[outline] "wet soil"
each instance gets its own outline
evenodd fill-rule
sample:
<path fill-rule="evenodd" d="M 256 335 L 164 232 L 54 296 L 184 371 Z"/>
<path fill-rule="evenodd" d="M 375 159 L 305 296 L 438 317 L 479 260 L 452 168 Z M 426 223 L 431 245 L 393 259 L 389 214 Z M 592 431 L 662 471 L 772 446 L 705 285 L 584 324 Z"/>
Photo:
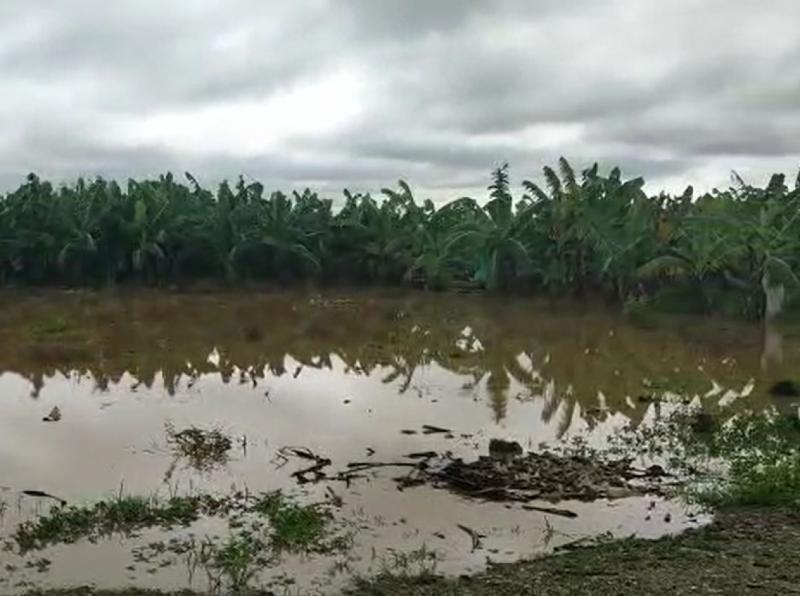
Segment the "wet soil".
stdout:
<path fill-rule="evenodd" d="M 710 526 L 674 537 L 651 541 L 635 539 L 606 543 L 534 560 L 493 566 L 485 573 L 451 580 L 431 576 L 405 577 L 394 575 L 363 583 L 349 592 L 352 596 L 532 596 L 600 594 L 632 595 L 655 594 L 775 595 L 800 593 L 800 567 L 797 562 L 800 549 L 800 511 L 783 509 L 739 509 L 721 512 Z"/>

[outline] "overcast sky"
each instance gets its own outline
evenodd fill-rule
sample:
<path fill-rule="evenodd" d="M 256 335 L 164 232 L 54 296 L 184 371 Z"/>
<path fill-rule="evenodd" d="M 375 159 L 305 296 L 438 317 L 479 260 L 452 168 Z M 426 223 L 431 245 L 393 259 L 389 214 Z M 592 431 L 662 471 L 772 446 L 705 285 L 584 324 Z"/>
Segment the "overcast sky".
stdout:
<path fill-rule="evenodd" d="M 727 184 L 731 168 L 760 183 L 775 169 L 794 175 L 800 165 L 800 3 L 796 0 L 284 0 L 1 0 L 0 5 L 0 189 L 17 185 L 29 170 L 59 180 L 94 174 L 119 177 L 189 170 L 207 184 L 243 173 L 277 187 L 310 186 L 332 192 L 342 188 L 375 189 L 401 177 L 438 198 L 485 187 L 488 170 L 500 162 L 510 161 L 515 181 L 537 176 L 543 166 L 564 155 L 580 168 L 597 159 L 605 168 L 618 163 L 626 174 L 646 176 L 650 192 L 664 186 L 676 190 L 691 182 L 701 188 Z"/>

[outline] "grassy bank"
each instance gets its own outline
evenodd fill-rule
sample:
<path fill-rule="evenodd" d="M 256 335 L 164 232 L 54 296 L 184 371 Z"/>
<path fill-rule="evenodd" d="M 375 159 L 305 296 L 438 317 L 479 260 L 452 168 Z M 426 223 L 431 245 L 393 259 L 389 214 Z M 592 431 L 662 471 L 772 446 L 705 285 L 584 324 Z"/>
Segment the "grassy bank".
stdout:
<path fill-rule="evenodd" d="M 782 594 L 797 593 L 800 582 L 800 570 L 795 561 L 800 544 L 800 512 L 796 509 L 772 508 L 729 509 L 719 513 L 711 526 L 675 537 L 652 541 L 634 539 L 608 543 L 531 561 L 495 566 L 484 574 L 451 580 L 428 576 L 405 577 L 398 575 L 387 575 L 359 583 L 349 594 L 356 596 L 492 596 L 613 594 L 626 595 L 657 594 Z"/>

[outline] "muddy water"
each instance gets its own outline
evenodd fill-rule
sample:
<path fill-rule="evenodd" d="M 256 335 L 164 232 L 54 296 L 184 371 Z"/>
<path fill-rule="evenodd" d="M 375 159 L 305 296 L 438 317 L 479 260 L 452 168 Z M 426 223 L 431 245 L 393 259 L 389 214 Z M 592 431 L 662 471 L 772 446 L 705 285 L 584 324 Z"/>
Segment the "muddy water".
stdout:
<path fill-rule="evenodd" d="M 217 294 L 8 292 L 0 296 L 0 537 L 8 537 L 20 522 L 48 510 L 50 503 L 20 494 L 25 489 L 43 490 L 79 505 L 118 494 L 162 495 L 284 489 L 306 501 L 324 500 L 325 486 L 298 486 L 291 473 L 309 462 L 281 459 L 276 452 L 286 445 L 303 446 L 332 459 L 334 471 L 354 461 L 397 461 L 409 453 L 433 450 L 471 459 L 485 452 L 490 438 L 515 439 L 528 448 L 582 437 L 601 444 L 617 427 L 654 417 L 654 406 L 639 397 L 667 391 L 702 398 L 709 408 L 761 408 L 772 404 L 765 388 L 800 364 L 800 344 L 789 331 L 721 321 L 678 318 L 632 322 L 603 308 L 521 299 L 413 293 L 271 291 Z M 355 573 L 374 573 L 403 554 L 423 548 L 437 554 L 437 571 L 459 573 L 478 570 L 488 562 L 532 556 L 585 536 L 656 536 L 680 531 L 708 520 L 678 503 L 647 496 L 589 503 L 559 503 L 579 514 L 575 520 L 524 510 L 520 506 L 477 502 L 423 486 L 399 491 L 392 478 L 402 472 L 386 467 L 350 484 L 332 487 L 345 503 L 335 516 L 354 533 L 354 546 L 345 553 L 286 557 L 279 568 L 266 571 L 259 582 L 281 574 L 297 582 L 299 593 L 334 592 Z M 204 578 L 175 556 L 170 562 L 134 562 L 133 550 L 176 535 L 227 535 L 227 525 L 211 518 L 174 533 L 148 530 L 138 536 L 56 546 L 25 557 L 0 551 L 0 590 L 12 593 L 34 586 L 205 588 Z M 165 430 L 166 426 L 220 428 L 235 440 L 229 464 L 209 470 L 196 471 L 170 451 Z M 486 535 L 479 550 L 458 523 Z M 451 435 L 421 433 L 425 424 L 452 429 Z M 43 557 L 52 562 L 43 573 L 25 565 Z M 41 422 L 56 405 L 63 415 L 59 422 Z"/>

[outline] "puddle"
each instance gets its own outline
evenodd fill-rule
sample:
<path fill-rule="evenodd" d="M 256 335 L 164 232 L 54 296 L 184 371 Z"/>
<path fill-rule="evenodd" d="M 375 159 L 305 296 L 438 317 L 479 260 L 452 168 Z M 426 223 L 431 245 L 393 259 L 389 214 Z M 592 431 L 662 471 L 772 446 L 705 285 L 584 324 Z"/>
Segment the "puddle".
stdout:
<path fill-rule="evenodd" d="M 346 470 L 349 462 L 394 462 L 412 453 L 433 451 L 469 461 L 487 453 L 491 438 L 515 440 L 527 450 L 582 437 L 588 445 L 602 445 L 615 428 L 656 417 L 663 392 L 701 399 L 709 409 L 763 408 L 776 403 L 765 390 L 800 362 L 800 353 L 792 340 L 765 339 L 760 327 L 728 322 L 670 319 L 655 327 L 639 328 L 602 309 L 521 299 L 391 292 L 313 294 L 283 291 L 268 294 L 44 293 L 5 293 L 0 296 L 0 538 L 9 539 L 19 524 L 48 511 L 54 500 L 21 494 L 34 489 L 80 506 L 118 495 L 169 496 L 282 490 L 304 503 L 330 501 L 331 492 L 342 501 L 334 516 L 353 536 L 347 552 L 287 555 L 257 578 L 256 584 L 288 580 L 301 593 L 334 593 L 356 573 L 376 573 L 385 565 L 433 565 L 440 572 L 456 574 L 480 570 L 489 561 L 509 561 L 546 552 L 585 537 L 661 536 L 709 521 L 680 503 L 652 495 L 580 502 L 534 503 L 577 513 L 574 518 L 523 509 L 523 504 L 475 500 L 424 485 L 398 490 L 396 467 L 368 469 L 351 482 L 299 483 L 294 473 L 315 463 L 304 458 L 280 457 L 285 446 L 301 447 L 330 460 L 329 472 Z M 13 550 L 0 553 L 0 586 L 5 594 L 29 588 L 74 586 L 208 589 L 208 578 L 183 556 L 166 553 L 140 560 L 151 544 L 172 539 L 231 536 L 232 530 L 225 519 L 202 517 L 188 527 L 167 531 L 154 529 L 55 546 L 21 556 Z M 177 433 L 188 428 L 201 429 L 224 447 L 207 466 L 175 450 Z M 57 407 L 59 420 L 42 421 Z M 465 528 L 481 536 L 479 547 Z M 451 432 L 430 432 L 431 425 Z"/>

